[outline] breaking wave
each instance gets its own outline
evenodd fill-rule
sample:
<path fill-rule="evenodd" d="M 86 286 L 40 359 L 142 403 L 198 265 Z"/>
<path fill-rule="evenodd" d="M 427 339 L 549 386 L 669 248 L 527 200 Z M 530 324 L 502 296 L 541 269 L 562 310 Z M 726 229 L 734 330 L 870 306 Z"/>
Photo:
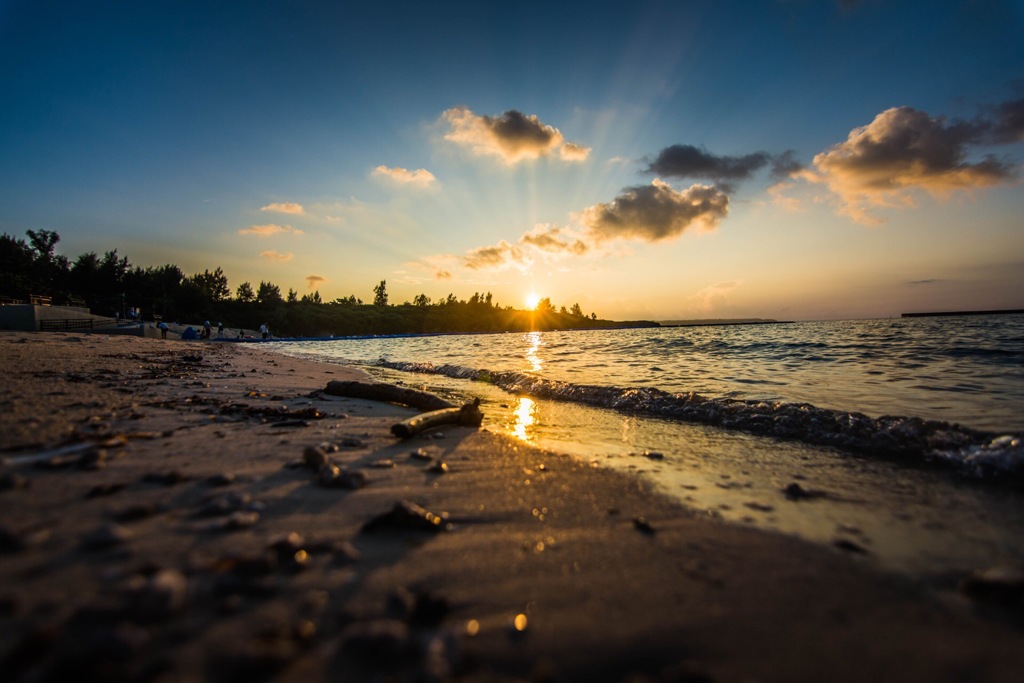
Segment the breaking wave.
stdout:
<path fill-rule="evenodd" d="M 806 403 L 707 397 L 694 392 L 672 393 L 651 387 L 628 388 L 579 384 L 545 379 L 521 372 L 478 369 L 457 365 L 380 360 L 373 365 L 399 371 L 431 374 L 492 384 L 510 393 L 551 400 L 572 402 L 644 416 L 708 425 L 720 428 L 832 447 L 857 453 L 895 458 L 910 464 L 945 464 L 969 476 L 1024 481 L 1024 438 L 1019 434 L 998 434 L 963 427 L 957 424 L 915 417 L 887 416 L 873 418 L 858 412 L 847 412 L 819 407 Z"/>

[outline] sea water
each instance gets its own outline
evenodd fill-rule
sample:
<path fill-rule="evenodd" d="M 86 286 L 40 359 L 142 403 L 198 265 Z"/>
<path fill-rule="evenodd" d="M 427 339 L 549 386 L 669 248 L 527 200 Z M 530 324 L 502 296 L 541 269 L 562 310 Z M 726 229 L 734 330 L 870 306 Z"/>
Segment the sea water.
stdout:
<path fill-rule="evenodd" d="M 487 427 L 548 451 L 552 457 L 575 457 L 635 474 L 703 515 L 797 535 L 839 547 L 897 570 L 938 575 L 992 565 L 1024 562 L 1024 507 L 1016 486 L 1024 473 L 1024 315 L 947 317 L 467 335 L 384 337 L 275 344 L 276 351 L 323 361 L 361 365 L 380 378 L 439 393 L 457 401 L 481 398 Z"/>

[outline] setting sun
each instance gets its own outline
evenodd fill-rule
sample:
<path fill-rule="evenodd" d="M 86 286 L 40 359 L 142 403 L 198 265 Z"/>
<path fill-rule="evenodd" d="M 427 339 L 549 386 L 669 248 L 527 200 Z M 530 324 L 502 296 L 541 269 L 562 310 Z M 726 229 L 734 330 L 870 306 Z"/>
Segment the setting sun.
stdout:
<path fill-rule="evenodd" d="M 535 293 L 532 292 L 526 296 L 525 301 L 525 306 L 527 310 L 535 310 L 537 307 L 541 299 L 541 297 Z"/>

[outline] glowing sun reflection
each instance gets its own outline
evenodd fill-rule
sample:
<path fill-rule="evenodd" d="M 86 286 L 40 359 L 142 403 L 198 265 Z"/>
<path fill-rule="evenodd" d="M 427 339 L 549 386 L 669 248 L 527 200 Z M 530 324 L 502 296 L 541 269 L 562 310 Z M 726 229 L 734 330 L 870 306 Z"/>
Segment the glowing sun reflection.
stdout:
<path fill-rule="evenodd" d="M 515 408 L 513 412 L 513 422 L 510 429 L 513 436 L 523 441 L 528 441 L 532 440 L 533 436 L 530 429 L 536 422 L 535 411 L 536 413 L 536 404 L 532 399 L 525 397 L 519 397 Z"/>
<path fill-rule="evenodd" d="M 530 366 L 531 371 L 537 373 L 541 372 L 542 368 L 543 362 L 538 353 L 543 344 L 541 332 L 531 332 L 525 335 L 526 341 L 529 346 L 526 351 L 526 359 Z"/>

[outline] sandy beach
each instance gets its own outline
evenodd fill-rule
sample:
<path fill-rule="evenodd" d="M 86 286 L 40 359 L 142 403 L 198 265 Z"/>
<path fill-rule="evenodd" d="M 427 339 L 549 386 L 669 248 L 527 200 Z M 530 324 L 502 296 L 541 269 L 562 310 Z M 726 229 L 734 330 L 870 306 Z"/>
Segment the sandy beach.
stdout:
<path fill-rule="evenodd" d="M 0 370 L 3 374 L 0 486 L 0 670 L 7 681 L 84 680 L 224 681 L 229 680 L 506 681 L 1019 681 L 1024 649 L 1019 579 L 973 583 L 954 576 L 944 587 L 882 572 L 852 548 L 829 547 L 705 518 L 653 492 L 636 479 L 472 427 L 449 427 L 401 441 L 390 428 L 418 411 L 393 404 L 328 395 L 322 391 L 331 380 L 372 381 L 357 369 L 287 358 L 252 345 L 83 334 L 0 332 Z M 338 468 L 330 481 L 310 463 L 325 457 Z"/>

